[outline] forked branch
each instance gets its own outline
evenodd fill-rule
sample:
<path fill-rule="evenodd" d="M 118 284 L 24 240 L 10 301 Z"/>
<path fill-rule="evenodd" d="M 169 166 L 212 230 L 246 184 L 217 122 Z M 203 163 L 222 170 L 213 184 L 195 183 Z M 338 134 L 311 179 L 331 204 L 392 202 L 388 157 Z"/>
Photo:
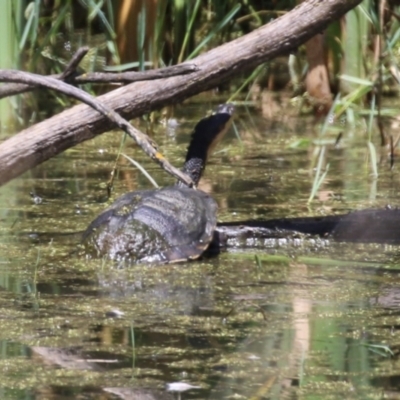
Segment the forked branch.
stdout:
<path fill-rule="evenodd" d="M 88 105 L 98 112 L 125 132 L 136 141 L 136 142 L 150 158 L 160 164 L 163 169 L 185 183 L 190 186 L 193 184 L 192 180 L 185 174 L 171 165 L 161 153 L 157 151 L 157 145 L 153 140 L 132 126 L 131 124 L 112 109 L 106 106 L 92 96 L 80 89 L 51 77 L 47 77 L 25 72 L 13 70 L 0 70 L 0 82 L 14 82 L 29 85 L 40 86 L 57 91 L 77 99 Z"/>

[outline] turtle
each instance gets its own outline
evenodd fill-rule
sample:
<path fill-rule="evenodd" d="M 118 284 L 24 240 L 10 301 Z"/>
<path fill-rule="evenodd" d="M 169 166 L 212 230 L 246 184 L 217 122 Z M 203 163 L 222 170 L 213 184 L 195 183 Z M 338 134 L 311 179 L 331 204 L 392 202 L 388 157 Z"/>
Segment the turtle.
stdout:
<path fill-rule="evenodd" d="M 114 203 L 91 222 L 83 235 L 83 242 L 86 253 L 92 256 L 110 258 L 116 260 L 162 264 L 198 259 L 210 245 L 217 222 L 217 203 L 210 195 L 197 188 L 208 158 L 217 144 L 222 138 L 230 126 L 235 106 L 228 103 L 219 105 L 213 114 L 200 120 L 193 130 L 182 171 L 191 177 L 194 184 L 191 188 L 180 181 L 173 185 L 158 189 L 140 190 L 127 193 L 118 198 Z"/>

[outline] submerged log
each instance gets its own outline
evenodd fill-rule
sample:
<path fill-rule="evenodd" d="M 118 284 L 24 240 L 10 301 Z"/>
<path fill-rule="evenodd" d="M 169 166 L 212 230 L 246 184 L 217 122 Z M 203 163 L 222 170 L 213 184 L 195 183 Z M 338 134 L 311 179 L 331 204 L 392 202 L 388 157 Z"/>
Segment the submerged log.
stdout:
<path fill-rule="evenodd" d="M 288 53 L 322 30 L 332 21 L 339 18 L 362 1 L 360 0 L 307 0 L 290 12 L 268 24 L 240 38 L 209 51 L 188 62 L 198 68 L 192 74 L 145 82 L 135 82 L 99 97 L 105 105 L 115 110 L 128 120 L 169 104 L 180 102 L 189 97 L 214 87 L 242 72 L 247 71 L 279 55 Z M 4 142 L 0 146 L 0 185 L 5 183 L 31 168 L 75 145 L 113 128 L 113 124 L 86 105 L 78 105 L 47 120 L 28 128 Z"/>
<path fill-rule="evenodd" d="M 274 219 L 263 221 L 248 221 L 219 223 L 214 236 L 213 245 L 220 248 L 235 246 L 245 246 L 258 239 L 290 239 L 305 235 L 310 235 L 342 242 L 400 244 L 400 209 L 368 209 L 339 215 L 320 217 L 290 218 Z"/>

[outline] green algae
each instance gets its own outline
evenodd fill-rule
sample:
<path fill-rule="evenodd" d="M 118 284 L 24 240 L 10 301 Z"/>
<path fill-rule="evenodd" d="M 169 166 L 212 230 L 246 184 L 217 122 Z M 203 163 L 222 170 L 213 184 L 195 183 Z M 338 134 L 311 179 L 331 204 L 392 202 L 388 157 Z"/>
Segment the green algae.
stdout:
<path fill-rule="evenodd" d="M 162 266 L 117 264 L 106 260 L 88 259 L 77 249 L 81 230 L 116 197 L 127 191 L 148 187 L 147 181 L 130 165 L 121 161 L 112 197 L 108 199 L 104 184 L 108 179 L 120 142 L 115 131 L 82 145 L 46 163 L 0 190 L 0 324 L 0 362 L 2 398 L 57 398 L 57 391 L 64 391 L 64 398 L 115 398 L 117 389 L 151 389 L 166 396 L 165 383 L 184 380 L 202 389 L 190 391 L 190 398 L 230 399 L 295 398 L 374 398 L 399 391 L 395 378 L 400 372 L 397 356 L 400 342 L 398 246 L 338 243 L 304 239 L 300 245 L 280 242 L 266 248 L 229 249 L 216 257 L 196 262 Z M 223 221 L 290 216 L 324 215 L 358 207 L 384 206 L 397 190 L 389 174 L 381 173 L 379 189 L 371 202 L 371 182 L 361 174 L 365 153 L 355 141 L 343 150 L 329 149 L 332 159 L 325 189 L 336 194 L 308 209 L 306 204 L 312 179 L 309 173 L 310 160 L 306 150 L 289 148 L 291 144 L 306 132 L 297 130 L 298 126 L 270 125 L 259 116 L 253 115 L 257 130 L 249 128 L 241 133 L 243 145 L 239 151 L 233 134 L 219 156 L 210 158 L 202 188 L 211 190 L 219 205 L 219 219 Z M 182 162 L 191 123 L 184 123 L 174 136 L 162 136 L 161 127 L 156 138 L 167 156 L 178 165 Z M 129 144 L 124 151 L 140 161 L 162 185 L 173 182 Z M 354 160 L 347 170 L 341 169 L 345 156 Z M 31 190 L 44 201 L 39 204 L 32 202 Z M 387 346 L 393 353 L 375 351 L 378 346 Z"/>

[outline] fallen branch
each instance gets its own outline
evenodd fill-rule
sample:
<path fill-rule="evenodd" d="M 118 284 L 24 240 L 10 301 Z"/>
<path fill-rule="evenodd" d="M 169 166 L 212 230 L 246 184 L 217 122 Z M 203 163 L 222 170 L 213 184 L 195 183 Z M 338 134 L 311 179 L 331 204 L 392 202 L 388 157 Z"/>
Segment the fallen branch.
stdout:
<path fill-rule="evenodd" d="M 126 120 L 116 112 L 110 108 L 104 105 L 97 99 L 80 89 L 51 77 L 47 77 L 25 72 L 12 70 L 0 70 L 0 82 L 14 82 L 31 85 L 42 86 L 65 94 L 81 101 L 93 108 L 129 135 L 143 150 L 152 160 L 157 162 L 164 170 L 190 186 L 193 184 L 192 180 L 185 174 L 171 165 L 157 149 L 156 143 L 150 138 L 135 128 Z"/>
<path fill-rule="evenodd" d="M 182 65 L 195 65 L 198 69 L 189 75 L 171 77 L 160 80 L 137 82 L 125 86 L 99 97 L 102 104 L 115 110 L 125 118 L 130 119 L 172 103 L 177 103 L 189 97 L 214 87 L 240 73 L 248 70 L 281 54 L 286 54 L 322 30 L 332 21 L 339 18 L 352 8 L 359 4 L 362 0 L 306 0 L 290 12 L 247 35 L 209 51 Z M 36 165 L 73 146 L 111 129 L 114 124 L 85 105 L 78 105 L 34 126 L 28 128 L 0 144 L 0 185 L 4 183 Z"/>
<path fill-rule="evenodd" d="M 130 71 L 118 73 L 96 72 L 78 75 L 76 69 L 79 63 L 84 56 L 86 48 L 81 48 L 74 54 L 73 58 L 62 74 L 52 75 L 50 77 L 61 80 L 66 81 L 71 84 L 98 83 L 119 84 L 123 84 L 141 81 L 146 81 L 160 79 L 180 75 L 190 74 L 198 69 L 194 64 L 183 64 L 157 69 L 140 72 Z M 34 85 L 9 83 L 0 86 L 0 99 L 23 93 L 28 92 L 36 88 Z"/>

